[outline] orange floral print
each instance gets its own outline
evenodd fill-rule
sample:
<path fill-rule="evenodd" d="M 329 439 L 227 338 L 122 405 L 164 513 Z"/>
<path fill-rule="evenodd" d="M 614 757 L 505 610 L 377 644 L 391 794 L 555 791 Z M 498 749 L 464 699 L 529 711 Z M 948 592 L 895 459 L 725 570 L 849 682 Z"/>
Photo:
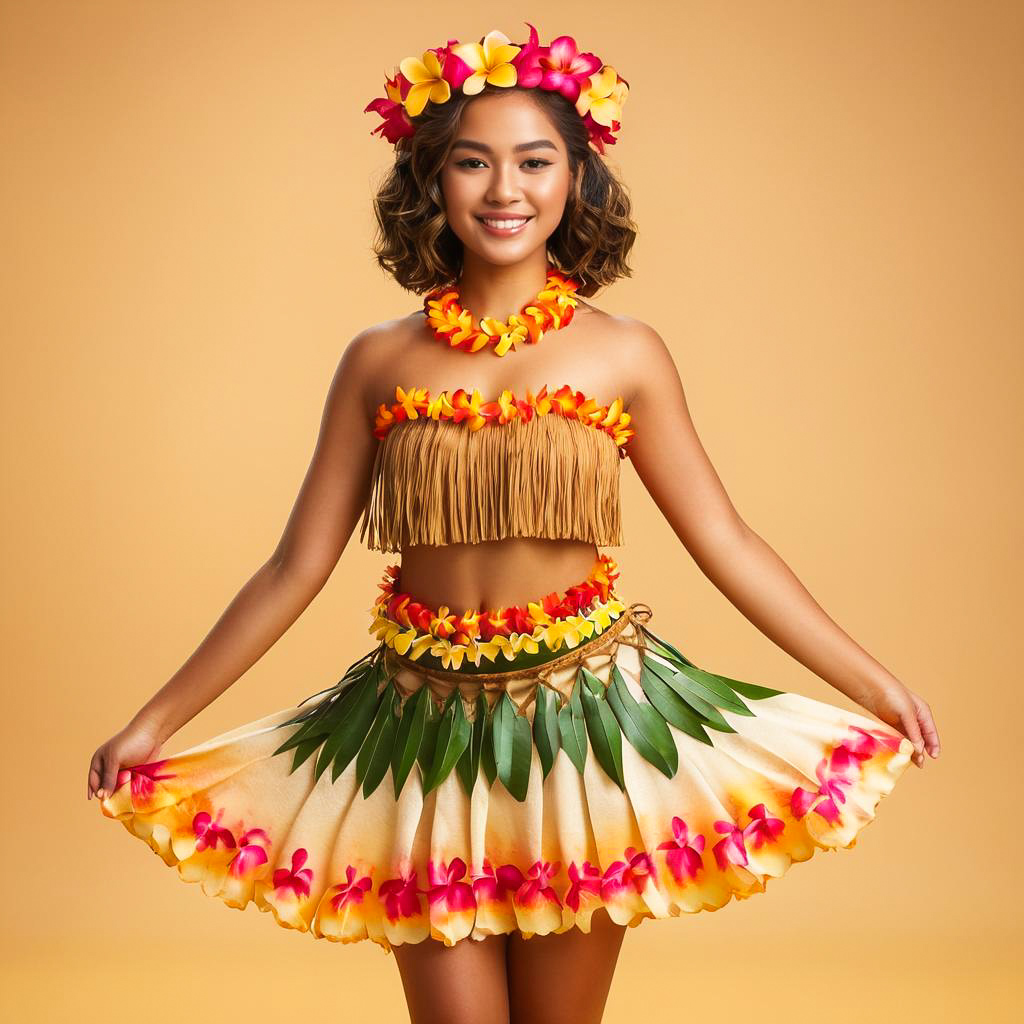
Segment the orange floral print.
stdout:
<path fill-rule="evenodd" d="M 486 401 L 477 388 L 470 392 L 460 388 L 452 392 L 445 390 L 432 399 L 428 388 L 404 388 L 396 386 L 394 403 L 381 403 L 375 417 L 374 436 L 382 440 L 394 425 L 405 420 L 424 418 L 463 423 L 472 431 L 491 424 L 507 424 L 515 420 L 528 421 L 534 416 L 553 414 L 572 419 L 609 434 L 619 448 L 619 457 L 626 458 L 625 447 L 636 432 L 630 425 L 633 417 L 625 411 L 622 397 L 617 397 L 607 406 L 599 404 L 595 399 L 564 385 L 551 393 L 545 384 L 535 396 L 530 390 L 523 398 L 506 389 L 494 400 Z"/>

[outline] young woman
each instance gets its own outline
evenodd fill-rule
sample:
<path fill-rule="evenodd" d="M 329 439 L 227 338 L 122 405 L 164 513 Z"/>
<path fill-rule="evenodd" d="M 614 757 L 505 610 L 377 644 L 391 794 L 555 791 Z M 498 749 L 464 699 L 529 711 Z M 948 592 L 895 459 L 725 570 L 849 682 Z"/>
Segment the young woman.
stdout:
<path fill-rule="evenodd" d="M 584 299 L 624 274 L 635 234 L 626 193 L 602 157 L 619 128 L 627 82 L 567 36 L 541 47 L 534 28 L 524 44 L 497 33 L 404 60 L 375 109 L 397 158 L 377 198 L 378 260 L 406 289 L 427 297 L 421 310 L 360 332 L 345 349 L 332 382 L 314 455 L 281 541 L 175 676 L 91 759 L 87 792 L 188 880 L 238 908 L 253 902 L 285 926 L 346 943 L 369 939 L 395 954 L 413 1022 L 599 1021 L 626 927 L 747 898 L 818 850 L 849 847 L 908 765 L 940 752 L 929 706 L 848 637 L 733 507 L 693 428 L 676 368 L 660 335 L 641 320 L 606 314 Z M 879 719 L 698 668 L 651 624 L 652 608 L 621 596 L 618 567 L 599 547 L 622 544 L 618 468 L 627 457 L 679 539 L 710 579 L 767 637 Z M 386 571 L 370 628 L 378 642 L 332 688 L 176 755 L 159 757 L 163 744 L 269 649 L 323 587 L 362 516 L 360 541 L 402 559 Z"/>

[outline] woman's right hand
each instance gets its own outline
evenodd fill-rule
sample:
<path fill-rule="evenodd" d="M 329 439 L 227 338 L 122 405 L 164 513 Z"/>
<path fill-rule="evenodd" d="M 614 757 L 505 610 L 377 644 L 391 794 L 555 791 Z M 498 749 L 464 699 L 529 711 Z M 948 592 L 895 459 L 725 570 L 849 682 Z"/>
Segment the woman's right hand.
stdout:
<path fill-rule="evenodd" d="M 97 748 L 91 759 L 88 775 L 88 799 L 95 795 L 102 799 L 112 794 L 116 788 L 118 775 L 122 767 L 128 767 L 147 763 L 157 756 L 164 742 L 156 728 L 148 723 L 133 720 L 123 729 Z"/>

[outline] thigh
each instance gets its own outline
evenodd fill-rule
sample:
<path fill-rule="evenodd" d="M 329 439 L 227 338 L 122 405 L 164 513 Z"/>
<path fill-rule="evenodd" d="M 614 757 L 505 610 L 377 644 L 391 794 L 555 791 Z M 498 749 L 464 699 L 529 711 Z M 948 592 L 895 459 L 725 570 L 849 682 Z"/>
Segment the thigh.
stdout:
<path fill-rule="evenodd" d="M 464 939 L 449 947 L 440 941 L 429 938 L 420 942 L 395 945 L 392 949 L 400 974 L 412 1024 L 509 1024 L 507 976 L 505 957 L 508 936 L 496 935 L 480 940 Z"/>
<path fill-rule="evenodd" d="M 511 1024 L 547 1024 L 558 1021 L 562 1024 L 600 1024 L 627 926 L 614 923 L 601 909 L 593 914 L 590 934 L 574 928 L 560 934 L 552 934 L 525 939 L 517 933 L 510 934 L 507 953 L 508 982 Z"/>

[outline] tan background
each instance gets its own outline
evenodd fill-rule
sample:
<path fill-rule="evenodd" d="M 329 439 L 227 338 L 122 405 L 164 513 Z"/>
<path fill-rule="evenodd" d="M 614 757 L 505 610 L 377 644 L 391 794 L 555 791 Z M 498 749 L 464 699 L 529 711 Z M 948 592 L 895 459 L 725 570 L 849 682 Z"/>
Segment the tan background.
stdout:
<path fill-rule="evenodd" d="M 361 5 L 323 2 L 3 2 L 0 29 L 4 514 L 4 1006 L 9 1020 L 173 1022 L 210 1014 L 238 1019 L 406 1020 L 396 968 L 376 946 L 322 943 L 202 896 L 85 799 L 87 758 L 181 663 L 276 542 L 309 459 L 329 378 L 344 343 L 363 326 L 419 307 L 370 262 L 371 194 L 391 154 L 362 110 L 401 57 L 497 27 L 518 39 L 531 19 L 545 42 L 565 31 L 621 71 L 633 86 L 619 143 L 608 155 L 630 186 L 640 227 L 634 274 L 595 301 L 652 323 L 672 345 L 701 435 L 737 506 L 852 636 L 933 704 L 945 748 L 939 761 L 909 770 L 854 851 L 813 858 L 752 900 L 628 933 L 606 1020 L 662 1022 L 752 1014 L 767 1024 L 896 1015 L 903 1021 L 1009 1020 L 1012 958 L 1020 956 L 1020 582 L 1022 281 L 1022 3 L 966 2 L 594 4 L 492 5 L 481 19 L 455 3 L 389 3 L 366 27 Z M 756 631 L 698 571 L 629 469 L 624 474 L 627 547 L 614 550 L 629 597 L 646 600 L 690 656 L 728 674 L 850 705 Z M 245 678 L 171 740 L 168 753 L 321 690 L 366 642 L 367 610 L 386 559 L 352 545 L 311 609 Z"/>

